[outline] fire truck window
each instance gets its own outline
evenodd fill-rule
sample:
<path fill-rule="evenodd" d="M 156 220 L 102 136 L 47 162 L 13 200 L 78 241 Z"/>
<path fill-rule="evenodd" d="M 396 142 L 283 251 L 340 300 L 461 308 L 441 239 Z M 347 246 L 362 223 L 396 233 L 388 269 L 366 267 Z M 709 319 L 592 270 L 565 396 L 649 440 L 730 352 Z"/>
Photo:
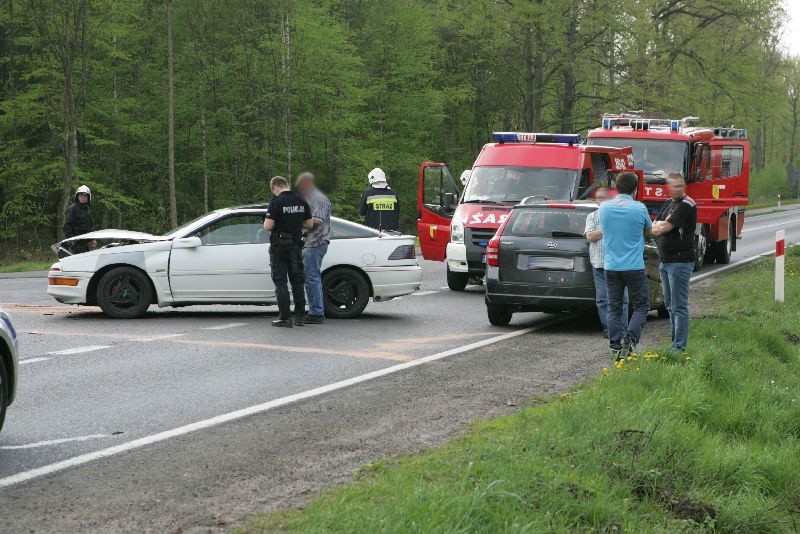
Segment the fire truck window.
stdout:
<path fill-rule="evenodd" d="M 581 177 L 578 190 L 578 198 L 582 195 L 590 185 L 590 173 L 589 169 L 583 169 L 581 173 Z"/>
<path fill-rule="evenodd" d="M 424 204 L 431 206 L 440 206 L 442 203 L 442 186 L 443 176 L 442 167 L 426 167 L 424 170 Z"/>
<path fill-rule="evenodd" d="M 721 176 L 724 177 L 738 176 L 742 173 L 743 157 L 743 148 L 740 146 L 725 146 L 722 150 L 722 156 L 721 167 L 722 165 Z"/>
<path fill-rule="evenodd" d="M 605 184 L 608 178 L 608 170 L 610 166 L 610 160 L 607 154 L 592 153 L 591 156 L 592 169 L 594 176 L 594 181 L 603 184 Z"/>
<path fill-rule="evenodd" d="M 464 202 L 484 202 L 517 203 L 527 197 L 535 196 L 555 200 L 568 200 L 573 198 L 578 178 L 578 172 L 572 170 L 515 166 L 483 166 L 474 169 L 464 195 Z"/>

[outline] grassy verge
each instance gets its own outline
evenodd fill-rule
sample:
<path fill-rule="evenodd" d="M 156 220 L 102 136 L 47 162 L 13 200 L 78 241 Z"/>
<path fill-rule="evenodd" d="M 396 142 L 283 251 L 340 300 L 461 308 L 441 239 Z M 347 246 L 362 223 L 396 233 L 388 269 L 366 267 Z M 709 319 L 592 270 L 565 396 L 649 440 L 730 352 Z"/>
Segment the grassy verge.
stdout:
<path fill-rule="evenodd" d="M 689 353 L 671 355 L 654 349 L 606 370 L 571 392 L 524 409 L 510 417 L 479 423 L 470 433 L 448 445 L 424 453 L 366 466 L 357 473 L 355 483 L 325 494 L 303 511 L 287 511 L 251 517 L 241 531 L 437 532 L 452 531 L 498 532 L 593 531 L 626 532 L 706 531 L 737 532 L 786 532 L 800 529 L 800 252 L 795 248 L 787 259 L 786 304 L 776 304 L 772 297 L 772 261 L 763 261 L 740 270 L 696 296 L 711 313 L 693 321 Z"/>
<path fill-rule="evenodd" d="M 36 271 L 49 270 L 54 261 L 41 262 L 35 261 L 28 261 L 24 262 L 19 262 L 7 265 L 0 265 L 0 273 L 5 273 L 29 271 Z"/>

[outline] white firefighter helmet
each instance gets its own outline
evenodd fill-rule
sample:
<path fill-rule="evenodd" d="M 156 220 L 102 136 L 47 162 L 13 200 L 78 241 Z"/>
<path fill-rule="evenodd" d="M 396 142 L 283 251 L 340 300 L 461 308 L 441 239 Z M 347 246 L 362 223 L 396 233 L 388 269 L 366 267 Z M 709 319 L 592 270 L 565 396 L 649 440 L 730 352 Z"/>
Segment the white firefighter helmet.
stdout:
<path fill-rule="evenodd" d="M 75 196 L 76 201 L 79 194 L 84 194 L 88 195 L 89 199 L 90 202 L 91 200 L 91 191 L 89 187 L 85 185 L 80 185 L 76 191 Z"/>
<path fill-rule="evenodd" d="M 370 171 L 368 176 L 369 184 L 373 186 L 386 187 L 386 176 L 383 170 L 376 167 Z"/>
<path fill-rule="evenodd" d="M 470 178 L 472 173 L 471 169 L 467 169 L 462 172 L 460 176 L 460 180 L 463 186 L 467 186 L 466 185 Z"/>

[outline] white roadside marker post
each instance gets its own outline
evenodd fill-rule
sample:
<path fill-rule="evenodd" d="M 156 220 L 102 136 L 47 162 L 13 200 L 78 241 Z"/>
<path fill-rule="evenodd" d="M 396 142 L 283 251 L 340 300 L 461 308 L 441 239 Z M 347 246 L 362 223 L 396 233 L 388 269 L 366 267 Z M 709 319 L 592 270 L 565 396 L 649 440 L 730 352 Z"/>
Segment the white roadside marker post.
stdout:
<path fill-rule="evenodd" d="M 775 300 L 778 302 L 784 302 L 784 277 L 785 255 L 785 230 L 778 230 L 776 234 L 775 265 L 776 270 L 775 275 Z"/>

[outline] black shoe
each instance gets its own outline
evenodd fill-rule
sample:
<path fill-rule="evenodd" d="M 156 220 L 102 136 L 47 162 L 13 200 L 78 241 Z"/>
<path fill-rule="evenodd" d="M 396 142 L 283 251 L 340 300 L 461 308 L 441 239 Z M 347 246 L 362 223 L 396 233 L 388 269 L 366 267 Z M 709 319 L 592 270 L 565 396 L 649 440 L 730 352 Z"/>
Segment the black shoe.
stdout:
<path fill-rule="evenodd" d="M 603 337 L 607 339 L 608 337 L 608 331 L 607 329 L 603 329 Z"/>
<path fill-rule="evenodd" d="M 301 327 L 305 326 L 306 322 L 304 317 L 296 317 L 294 320 L 294 325 L 300 327 Z"/>
<path fill-rule="evenodd" d="M 292 328 L 293 324 L 291 320 L 289 319 L 279 319 L 271 322 L 272 327 L 277 327 Z"/>
<path fill-rule="evenodd" d="M 312 315 L 310 314 L 305 316 L 305 323 L 308 324 L 323 324 L 325 321 L 325 317 L 321 315 Z"/>

